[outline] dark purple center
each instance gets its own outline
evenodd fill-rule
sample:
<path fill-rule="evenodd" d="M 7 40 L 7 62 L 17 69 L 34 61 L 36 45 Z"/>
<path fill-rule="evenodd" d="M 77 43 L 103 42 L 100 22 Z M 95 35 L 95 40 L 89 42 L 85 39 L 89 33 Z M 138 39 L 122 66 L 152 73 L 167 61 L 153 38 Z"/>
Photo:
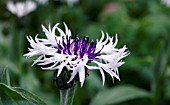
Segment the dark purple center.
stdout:
<path fill-rule="evenodd" d="M 56 48 L 58 51 L 58 53 L 62 53 L 68 55 L 77 55 L 77 58 L 83 58 L 85 54 L 87 56 L 89 60 L 88 61 L 89 64 L 95 57 L 96 59 L 96 56 L 100 56 L 100 52 L 102 49 L 99 51 L 95 53 L 96 47 L 96 45 L 93 39 L 89 44 L 88 40 L 89 42 L 89 38 L 87 36 L 82 39 L 79 39 L 78 34 L 75 39 L 71 40 L 71 35 L 69 38 L 67 34 L 66 38 L 62 37 L 62 42 L 58 41 L 60 42 L 57 42 L 57 47 Z M 57 39 L 55 40 L 57 41 Z"/>

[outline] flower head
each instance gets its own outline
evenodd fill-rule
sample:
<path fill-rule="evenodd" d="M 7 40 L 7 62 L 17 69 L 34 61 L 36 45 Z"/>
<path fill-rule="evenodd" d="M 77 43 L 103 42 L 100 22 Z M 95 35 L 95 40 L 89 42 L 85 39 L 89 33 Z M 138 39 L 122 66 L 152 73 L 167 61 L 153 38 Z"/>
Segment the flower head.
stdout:
<path fill-rule="evenodd" d="M 24 2 L 19 2 L 15 3 L 11 1 L 8 1 L 7 4 L 7 9 L 18 17 L 20 18 L 28 14 L 36 9 L 36 3 L 32 1 L 28 0 Z"/>
<path fill-rule="evenodd" d="M 106 32 L 106 36 L 102 31 L 102 36 L 100 40 L 97 39 L 96 41 L 92 40 L 93 41 L 89 41 L 89 39 L 87 36 L 82 39 L 79 39 L 78 34 L 75 39 L 71 38 L 73 37 L 70 30 L 64 22 L 65 30 L 65 32 L 63 31 L 58 27 L 59 23 L 58 23 L 51 29 L 50 24 L 48 29 L 46 29 L 43 25 L 42 27 L 45 34 L 46 35 L 46 39 L 41 39 L 36 36 L 34 41 L 31 36 L 27 36 L 28 41 L 30 42 L 31 48 L 28 48 L 29 52 L 23 56 L 25 56 L 30 57 L 38 55 L 39 57 L 35 60 L 33 64 L 41 65 L 43 70 L 57 70 L 57 76 L 61 75 L 63 68 L 67 68 L 70 71 L 71 75 L 67 83 L 69 83 L 78 77 L 82 87 L 87 74 L 87 70 L 99 70 L 102 76 L 103 81 L 103 85 L 105 82 L 105 78 L 104 71 L 110 74 L 113 80 L 115 76 L 119 81 L 118 67 L 125 63 L 120 60 L 125 57 L 129 54 L 126 50 L 127 49 L 125 45 L 121 48 L 119 49 L 115 48 L 118 41 L 117 36 L 116 34 L 114 43 L 113 41 L 113 37 L 110 37 Z M 56 30 L 58 31 L 60 35 L 58 37 L 55 32 Z M 88 64 L 92 63 L 95 65 L 90 65 Z"/>
<path fill-rule="evenodd" d="M 168 7 L 170 7 L 170 0 L 160 0 L 162 1 L 160 2 Z"/>

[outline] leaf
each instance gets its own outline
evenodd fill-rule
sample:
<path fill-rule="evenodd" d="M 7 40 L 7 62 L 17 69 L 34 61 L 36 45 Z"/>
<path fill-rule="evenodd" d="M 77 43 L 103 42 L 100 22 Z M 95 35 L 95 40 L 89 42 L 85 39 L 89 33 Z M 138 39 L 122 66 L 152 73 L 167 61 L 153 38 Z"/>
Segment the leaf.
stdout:
<path fill-rule="evenodd" d="M 1 96 L 0 98 L 0 105 L 4 105 L 3 104 L 1 100 Z"/>
<path fill-rule="evenodd" d="M 17 101 L 24 100 L 24 98 L 22 98 L 22 96 L 16 92 L 16 91 L 12 89 L 12 87 L 5 85 L 7 84 L 0 83 L 0 88 L 1 92 L 0 90 L 0 95 L 2 103 L 8 104 L 6 103 L 10 104 L 8 103 L 13 103 L 14 105 L 18 105 Z"/>
<path fill-rule="evenodd" d="M 132 86 L 127 86 L 128 85 L 124 86 L 117 86 L 117 87 L 105 90 L 97 94 L 97 96 L 92 99 L 92 101 L 90 105 L 105 105 L 112 104 L 110 105 L 116 104 L 118 103 L 127 101 L 139 98 L 149 98 L 150 94 L 146 91 L 136 87 Z"/>
<path fill-rule="evenodd" d="M 0 92 L 1 102 L 5 104 L 6 105 L 46 105 L 42 100 L 33 94 L 25 90 L 18 87 L 12 87 L 5 85 L 7 84 L 0 83 L 0 90 L 1 90 Z"/>
<path fill-rule="evenodd" d="M 0 82 L 1 82 L 10 86 L 10 79 L 8 71 L 8 67 L 5 68 L 0 70 L 1 71 L 0 76 Z"/>
<path fill-rule="evenodd" d="M 23 89 L 18 87 L 14 87 L 13 89 L 17 91 L 21 96 L 22 94 L 22 98 L 23 97 L 28 100 L 28 101 L 33 103 L 37 105 L 45 105 L 47 104 L 40 99 L 40 98 L 33 94 Z"/>

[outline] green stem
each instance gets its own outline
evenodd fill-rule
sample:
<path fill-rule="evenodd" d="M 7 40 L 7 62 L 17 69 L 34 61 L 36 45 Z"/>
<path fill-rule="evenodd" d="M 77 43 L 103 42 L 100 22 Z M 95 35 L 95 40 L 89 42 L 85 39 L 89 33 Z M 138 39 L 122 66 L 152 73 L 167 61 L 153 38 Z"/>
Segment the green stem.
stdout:
<path fill-rule="evenodd" d="M 164 44 L 164 48 L 165 52 L 161 54 L 164 55 L 161 57 L 163 58 L 157 59 L 161 61 L 160 70 L 158 71 L 160 71 L 157 77 L 155 77 L 155 79 L 153 93 L 154 97 L 153 95 L 152 105 L 158 105 L 160 100 L 161 100 L 162 97 L 163 99 L 163 93 L 164 79 L 165 74 L 166 74 L 168 62 L 170 57 L 170 52 L 169 54 L 170 50 L 170 42 Z"/>
<path fill-rule="evenodd" d="M 75 83 L 71 88 L 65 89 L 61 89 L 60 92 L 60 105 L 72 105 L 74 97 L 75 91 L 76 90 L 75 87 L 76 89 Z"/>

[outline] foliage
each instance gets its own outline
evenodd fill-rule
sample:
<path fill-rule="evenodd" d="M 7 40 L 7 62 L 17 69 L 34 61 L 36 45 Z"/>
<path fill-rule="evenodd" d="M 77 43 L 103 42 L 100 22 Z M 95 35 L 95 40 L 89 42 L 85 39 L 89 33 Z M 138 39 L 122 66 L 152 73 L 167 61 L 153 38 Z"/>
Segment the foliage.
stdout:
<path fill-rule="evenodd" d="M 1 68 L 1 75 L 0 73 L 1 78 L 0 87 L 1 91 L 0 92 L 0 97 L 1 101 L 0 99 L 2 105 L 4 104 L 5 105 L 24 105 L 22 104 L 29 105 L 46 105 L 43 101 L 33 94 L 19 87 L 14 87 L 10 86 L 9 74 L 8 73 L 7 69 L 2 70 Z"/>
<path fill-rule="evenodd" d="M 101 36 L 101 30 L 114 36 L 117 32 L 119 41 L 118 47 L 121 47 L 125 43 L 131 53 L 128 57 L 124 59 L 126 63 L 121 67 L 119 69 L 121 81 L 115 80 L 114 84 L 109 76 L 106 75 L 106 82 L 103 87 L 99 72 L 90 71 L 90 75 L 87 79 L 83 87 L 78 86 L 73 103 L 75 105 L 109 105 L 135 105 L 139 104 L 144 105 L 167 105 L 170 101 L 170 61 L 169 63 L 170 55 L 170 41 L 169 43 L 170 35 L 170 23 L 169 19 L 170 15 L 170 7 L 167 6 L 161 3 L 161 0 L 83 0 L 79 0 L 76 4 L 70 5 L 67 4 L 66 0 L 48 0 L 48 3 L 43 5 L 38 4 L 37 8 L 26 16 L 19 18 L 10 12 L 6 7 L 7 0 L 3 0 L 0 4 L 1 7 L 0 12 L 0 67 L 7 67 L 10 69 L 1 69 L 0 84 L 0 104 L 9 105 L 14 104 L 36 104 L 59 105 L 59 90 L 53 86 L 53 71 L 47 72 L 48 71 L 43 71 L 37 66 L 31 66 L 33 59 L 27 59 L 22 56 L 27 52 L 28 42 L 26 39 L 27 34 L 28 35 L 34 36 L 39 33 L 39 37 L 44 37 L 44 33 L 42 32 L 41 25 L 42 24 L 46 26 L 55 24 L 57 22 L 66 22 L 71 30 L 74 37 L 77 33 L 82 37 L 88 34 L 90 39 L 95 39 Z M 10 76 L 12 80 L 8 80 Z M 63 27 L 61 23 L 61 27 Z M 41 99 L 37 97 L 41 97 Z M 17 1 L 21 0 L 14 0 Z"/>

